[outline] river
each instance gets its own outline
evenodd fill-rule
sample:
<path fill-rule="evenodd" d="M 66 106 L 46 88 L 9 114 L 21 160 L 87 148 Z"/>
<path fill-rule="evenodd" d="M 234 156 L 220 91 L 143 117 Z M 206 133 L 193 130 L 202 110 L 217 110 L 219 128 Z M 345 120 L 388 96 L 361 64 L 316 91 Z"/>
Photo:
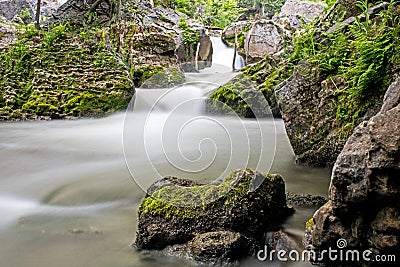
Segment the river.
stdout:
<path fill-rule="evenodd" d="M 0 123 L 0 256 L 1 266 L 13 267 L 20 266 L 61 267 L 90 266 L 193 266 L 188 262 L 152 253 L 136 251 L 131 245 L 134 240 L 137 222 L 137 208 L 144 196 L 143 188 L 164 175 L 174 175 L 209 182 L 222 177 L 232 169 L 248 166 L 259 170 L 282 174 L 285 179 L 288 192 L 326 195 L 329 182 L 330 170 L 297 166 L 282 121 L 269 118 L 260 120 L 207 116 L 202 111 L 202 100 L 208 92 L 234 75 L 229 71 L 233 50 L 224 46 L 218 38 L 214 38 L 214 67 L 195 74 L 187 74 L 188 84 L 174 90 L 138 90 L 132 112 L 122 113 L 99 119 L 82 119 L 74 121 L 45 121 Z M 285 231 L 299 243 L 304 229 L 304 223 L 313 213 L 313 209 L 300 209 L 284 225 Z M 240 266 L 266 266 L 266 262 L 259 262 L 255 259 L 245 259 Z"/>

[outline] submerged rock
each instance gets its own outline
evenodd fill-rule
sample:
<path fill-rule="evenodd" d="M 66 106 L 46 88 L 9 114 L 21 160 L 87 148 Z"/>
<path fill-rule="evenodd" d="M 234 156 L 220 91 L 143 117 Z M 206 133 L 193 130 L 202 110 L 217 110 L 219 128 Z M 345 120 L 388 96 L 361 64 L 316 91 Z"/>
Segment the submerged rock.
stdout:
<path fill-rule="evenodd" d="M 167 247 L 164 251 L 167 255 L 184 258 L 213 265 L 218 264 L 222 264 L 226 262 L 233 262 L 238 260 L 244 256 L 250 256 L 255 252 L 254 241 L 236 232 L 221 230 L 223 231 L 210 232 L 198 234 L 190 241 L 184 244 L 180 244 Z"/>
<path fill-rule="evenodd" d="M 277 229 L 284 218 L 293 212 L 286 206 L 285 187 L 283 179 L 279 175 L 263 174 L 246 169 L 234 171 L 218 184 L 201 185 L 189 180 L 174 178 L 165 178 L 151 186 L 146 197 L 139 208 L 138 229 L 135 244 L 138 249 L 163 249 L 169 246 L 179 244 L 185 244 L 183 248 L 174 250 L 183 251 L 195 259 L 202 261 L 209 256 L 216 261 L 227 258 L 234 259 L 251 254 L 254 246 L 259 246 L 265 232 Z M 251 239 L 252 246 L 243 245 Z M 237 250 L 238 246 L 244 250 Z"/>
<path fill-rule="evenodd" d="M 305 246 L 320 251 L 329 247 L 337 248 L 336 241 L 341 238 L 347 241 L 346 249 L 371 250 L 374 255 L 381 254 L 392 254 L 399 257 L 400 245 L 400 205 L 398 201 L 400 197 L 400 137 L 399 133 L 400 125 L 400 107 L 399 98 L 395 102 L 392 97 L 387 97 L 383 110 L 368 121 L 360 124 L 346 143 L 335 164 L 329 189 L 329 201 L 313 215 L 314 225 L 308 228 L 304 240 Z M 398 80 L 389 91 L 400 91 Z"/>
<path fill-rule="evenodd" d="M 322 196 L 313 195 L 309 194 L 298 194 L 286 192 L 286 197 L 288 205 L 292 206 L 305 207 L 315 207 L 319 208 L 327 202 L 326 198 Z"/>

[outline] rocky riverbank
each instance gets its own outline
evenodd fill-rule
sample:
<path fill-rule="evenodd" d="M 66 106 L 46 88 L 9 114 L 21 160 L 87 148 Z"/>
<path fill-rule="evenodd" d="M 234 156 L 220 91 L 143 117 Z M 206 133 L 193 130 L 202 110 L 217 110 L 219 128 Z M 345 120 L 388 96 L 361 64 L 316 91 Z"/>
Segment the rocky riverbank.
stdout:
<path fill-rule="evenodd" d="M 361 251 L 370 250 L 372 254 L 371 258 L 377 255 L 395 255 L 398 260 L 400 248 L 400 206 L 398 201 L 400 197 L 400 185 L 398 180 L 400 176 L 400 137 L 399 133 L 400 125 L 400 79 L 398 78 L 391 86 L 386 93 L 384 103 L 379 113 L 357 126 L 338 158 L 335 164 L 329 189 L 329 201 L 316 212 L 313 217 L 313 225 L 308 228 L 304 240 L 305 246 L 318 252 L 331 247 L 336 247 L 337 239 L 345 239 L 347 243 L 346 249 L 352 249 Z M 321 261 L 330 260 L 325 258 Z"/>
<path fill-rule="evenodd" d="M 241 116 L 253 117 L 254 113 L 247 102 L 247 96 L 260 92 L 265 96 L 274 116 L 283 118 L 288 135 L 299 163 L 316 166 L 332 166 L 354 128 L 362 121 L 370 118 L 379 111 L 385 92 L 399 71 L 400 62 L 397 57 L 399 44 L 399 38 L 395 28 L 390 22 L 399 17 L 399 7 L 383 3 L 361 10 L 348 1 L 337 1 L 325 14 L 317 13 L 320 17 L 309 25 L 297 28 L 292 24 L 269 20 L 268 26 L 251 22 L 241 21 L 226 28 L 224 35 L 228 42 L 234 39 L 234 29 L 237 29 L 239 44 L 249 43 L 249 31 L 253 26 L 270 33 L 266 39 L 271 38 L 276 41 L 266 42 L 280 44 L 278 49 L 267 50 L 259 40 L 260 48 L 266 56 L 258 62 L 247 67 L 239 76 L 210 95 L 212 99 L 226 104 Z M 380 31 L 380 40 L 373 38 Z M 268 30 L 271 26 L 283 29 Z M 243 50 L 244 56 L 248 56 L 248 52 Z M 250 80 L 252 85 L 248 86 Z"/>
<path fill-rule="evenodd" d="M 183 82 L 184 78 L 180 65 L 186 62 L 201 61 L 200 68 L 209 65 L 212 57 L 212 44 L 204 26 L 200 23 L 170 9 L 153 8 L 148 1 L 125 1 L 117 10 L 106 1 L 86 1 L 70 0 L 60 7 L 39 31 L 30 24 L 26 26 L 3 20 L 1 27 L 0 42 L 1 51 L 0 58 L 4 63 L 0 69 L 0 120 L 62 119 L 103 116 L 126 108 L 134 92 L 134 88 L 138 87 L 156 73 L 157 77 L 146 83 L 145 87 L 169 87 Z M 186 71 L 194 70 L 194 64 L 186 64 Z"/>
<path fill-rule="evenodd" d="M 254 91 L 261 91 L 266 97 L 276 116 L 282 116 L 292 146 L 299 162 L 310 165 L 325 166 L 334 166 L 328 200 L 307 223 L 307 229 L 304 240 L 305 247 L 316 252 L 315 262 L 333 264 L 329 258 L 317 259 L 321 252 L 329 248 L 337 248 L 337 240 L 342 239 L 346 240 L 346 250 L 371 251 L 373 258 L 377 255 L 392 255 L 398 258 L 399 244 L 399 194 L 398 178 L 399 162 L 399 84 L 400 62 L 399 57 L 400 37 L 397 23 L 400 13 L 400 6 L 394 2 L 386 3 L 369 2 L 369 6 L 354 5 L 354 1 L 339 0 L 318 20 L 309 27 L 304 28 L 287 48 L 288 55 L 276 55 L 274 51 L 257 63 L 249 67 L 233 80 L 209 96 L 236 109 L 241 116 L 251 116 L 255 114 L 244 109 L 247 95 L 251 93 L 248 84 L 250 79 Z M 369 265 L 369 262 L 357 262 L 356 265 Z M 317 206 L 324 200 L 319 199 Z M 244 21 L 239 25 L 247 25 Z"/>

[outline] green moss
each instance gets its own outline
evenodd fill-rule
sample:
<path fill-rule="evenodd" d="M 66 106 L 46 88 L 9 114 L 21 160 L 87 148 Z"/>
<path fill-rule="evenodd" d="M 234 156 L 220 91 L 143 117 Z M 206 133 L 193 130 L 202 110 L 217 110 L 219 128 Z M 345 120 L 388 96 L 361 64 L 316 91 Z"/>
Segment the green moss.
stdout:
<path fill-rule="evenodd" d="M 108 51 L 102 39 L 104 34 L 97 30 L 88 31 L 87 34 L 81 34 L 70 30 L 69 25 L 56 25 L 56 26 L 48 30 L 38 31 L 29 25 L 21 30 L 18 41 L 7 50 L 0 54 L 1 65 L 0 70 L 0 94 L 3 98 L 0 102 L 0 107 L 8 107 L 2 111 L 17 111 L 30 115 L 50 116 L 55 113 L 62 115 L 89 116 L 100 116 L 126 108 L 131 96 L 131 85 L 126 76 L 125 71 Z M 14 116 L 14 112 L 8 112 Z"/>
<path fill-rule="evenodd" d="M 143 82 L 141 86 L 143 88 L 168 88 L 181 84 L 185 81 L 185 76 L 183 72 L 179 69 L 177 68 L 164 68 L 166 69 L 162 69 L 156 73 L 152 74 L 151 72 L 152 76 Z"/>
<path fill-rule="evenodd" d="M 192 29 L 189 25 L 186 20 L 186 18 L 183 18 L 179 21 L 178 26 L 182 31 L 183 39 L 186 43 L 191 44 L 197 44 L 199 41 L 199 35 L 198 30 L 194 29 Z"/>
<path fill-rule="evenodd" d="M 219 114 L 230 114 L 234 113 L 243 117 L 254 117 L 253 112 L 247 103 L 249 102 L 246 96 L 255 96 L 251 93 L 260 91 L 269 103 L 271 97 L 273 97 L 274 90 L 277 85 L 290 76 L 292 71 L 288 65 L 282 64 L 278 60 L 269 58 L 267 55 L 264 59 L 246 69 L 240 74 L 226 84 L 220 87 L 208 97 L 213 100 L 207 102 L 208 110 Z"/>
<path fill-rule="evenodd" d="M 243 178 L 238 180 L 238 174 L 241 170 L 231 172 L 220 184 L 197 185 L 189 187 L 170 186 L 166 186 L 156 191 L 150 196 L 146 197 L 139 207 L 138 213 L 149 213 L 153 215 L 158 215 L 167 218 L 171 218 L 175 216 L 182 218 L 195 218 L 203 211 L 214 205 L 223 205 L 226 210 L 232 209 L 238 203 L 250 193 L 250 186 L 253 176 Z M 276 180 L 277 176 L 266 174 L 262 174 L 271 182 L 279 184 L 284 180 Z M 245 171 L 254 175 L 254 172 L 250 170 Z M 214 201 L 223 198 L 223 201 Z M 191 199 L 189 204 L 188 199 Z"/>
<path fill-rule="evenodd" d="M 212 113 L 231 115 L 236 114 L 243 117 L 254 117 L 253 113 L 247 102 L 247 96 L 249 92 L 256 90 L 256 84 L 245 75 L 241 74 L 236 77 L 227 83 L 223 85 L 216 90 L 209 96 L 210 100 L 206 102 L 207 110 Z"/>
<path fill-rule="evenodd" d="M 305 227 L 306 230 L 311 227 L 314 226 L 315 223 L 314 218 L 311 218 L 306 222 Z"/>
<path fill-rule="evenodd" d="M 163 70 L 163 67 L 159 66 L 147 66 L 140 68 L 131 70 L 131 77 L 133 77 L 135 84 L 137 84 L 139 86 L 148 79 L 157 73 Z"/>

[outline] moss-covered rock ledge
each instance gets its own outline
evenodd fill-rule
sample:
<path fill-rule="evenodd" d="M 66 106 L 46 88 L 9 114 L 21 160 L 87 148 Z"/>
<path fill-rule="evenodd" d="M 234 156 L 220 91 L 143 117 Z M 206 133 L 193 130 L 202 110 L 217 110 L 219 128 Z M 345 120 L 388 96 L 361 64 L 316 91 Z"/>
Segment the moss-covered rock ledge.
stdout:
<path fill-rule="evenodd" d="M 164 178 L 151 186 L 148 190 L 147 195 L 139 207 L 138 230 L 135 244 L 138 249 L 166 249 L 170 253 L 185 251 L 187 257 L 201 261 L 213 262 L 234 261 L 241 257 L 251 255 L 260 244 L 264 233 L 279 228 L 280 223 L 293 211 L 286 206 L 285 185 L 283 178 L 275 174 L 264 174 L 247 169 L 245 170 L 235 170 L 219 183 L 204 185 L 188 180 L 171 177 Z M 242 248 L 235 253 L 231 253 L 238 246 Z M 211 249 L 216 253 L 206 253 L 207 249 Z M 207 242 L 199 242 L 203 237 Z"/>

